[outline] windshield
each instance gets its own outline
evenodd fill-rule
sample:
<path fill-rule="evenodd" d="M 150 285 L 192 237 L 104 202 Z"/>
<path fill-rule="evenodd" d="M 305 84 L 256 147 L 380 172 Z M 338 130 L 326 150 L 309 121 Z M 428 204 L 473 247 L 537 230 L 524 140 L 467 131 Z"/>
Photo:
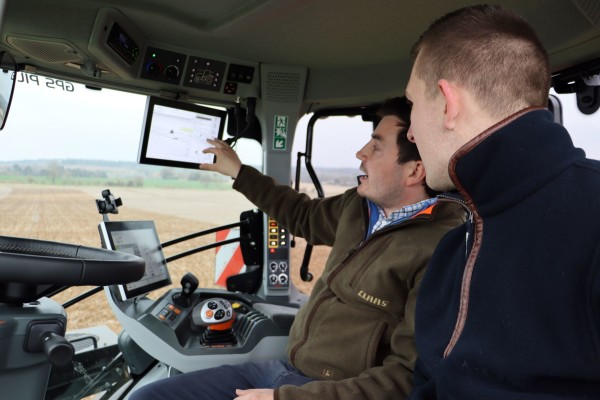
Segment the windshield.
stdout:
<path fill-rule="evenodd" d="M 154 220 L 160 240 L 164 242 L 195 232 L 239 221 L 240 213 L 255 207 L 231 187 L 232 180 L 215 173 L 190 169 L 143 165 L 136 162 L 146 100 L 146 96 L 110 90 L 91 90 L 80 84 L 19 72 L 9 119 L 0 136 L 0 207 L 3 222 L 0 226 L 0 235 L 34 238 L 100 247 L 100 239 L 97 227 L 102 218 L 97 209 L 95 199 L 102 199 L 101 190 L 108 189 L 124 203 L 117 214 L 109 214 L 110 220 Z M 168 263 L 174 287 L 180 287 L 180 279 L 187 272 L 192 272 L 199 278 L 201 287 L 215 287 L 215 249 Z M 70 329 L 93 325 L 105 320 L 117 333 L 120 329 L 105 303 L 105 297 L 97 295 L 83 301 L 81 312 L 78 307 L 68 308 Z M 236 145 L 242 161 L 261 168 L 262 152 L 258 142 L 241 140 Z M 185 243 L 164 249 L 167 256 L 216 241 L 213 234 Z M 90 288 L 72 288 L 56 297 L 61 302 Z"/>
<path fill-rule="evenodd" d="M 109 214 L 111 220 L 154 220 L 160 240 L 164 242 L 195 232 L 239 221 L 240 213 L 255 207 L 231 187 L 231 179 L 210 172 L 168 167 L 141 165 L 136 162 L 146 100 L 146 96 L 105 89 L 95 90 L 76 83 L 19 72 L 9 119 L 0 136 L 0 212 L 2 216 L 0 235 L 34 238 L 100 247 L 97 224 L 102 220 L 95 203 L 105 188 L 124 201 L 118 214 Z M 373 127 L 359 118 L 333 117 L 315 123 L 312 161 L 327 196 L 337 194 L 355 185 L 360 163 L 354 155 L 368 139 Z M 576 109 L 575 95 L 559 95 L 563 106 L 564 122 L 577 146 L 584 148 L 589 158 L 600 158 L 600 137 L 597 133 L 600 115 L 585 116 Z M 173 286 L 178 288 L 181 276 L 191 271 L 199 278 L 201 287 L 216 287 L 217 262 L 214 249 L 177 260 L 169 264 Z M 104 320 L 117 333 L 120 329 L 106 305 L 104 296 L 95 296 L 82 302 L 82 310 L 68 308 L 70 329 L 92 325 Z M 262 149 L 256 141 L 242 139 L 235 145 L 242 162 L 262 168 Z M 297 152 L 305 150 L 305 136 L 309 114 L 299 122 L 291 160 L 294 171 Z M 164 249 L 167 256 L 216 241 L 215 234 Z M 330 250 L 320 245 L 313 253 L 311 268 L 317 279 Z M 292 265 L 297 268 L 302 260 L 305 243 L 297 238 L 297 246 L 293 251 Z M 316 193 L 303 166 L 301 190 L 316 198 Z M 58 301 L 64 301 L 90 288 L 72 288 L 56 297 Z M 316 279 L 311 284 L 300 281 L 296 271 L 290 276 L 302 292 L 309 292 Z"/>

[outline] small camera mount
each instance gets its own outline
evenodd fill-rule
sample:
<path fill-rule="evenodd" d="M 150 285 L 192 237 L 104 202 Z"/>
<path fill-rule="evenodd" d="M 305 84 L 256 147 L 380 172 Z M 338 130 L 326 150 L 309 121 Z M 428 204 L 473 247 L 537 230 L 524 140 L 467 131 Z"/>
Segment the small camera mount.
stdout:
<path fill-rule="evenodd" d="M 116 198 L 111 193 L 109 189 L 106 189 L 101 192 L 103 199 L 96 199 L 96 203 L 99 214 L 103 214 L 103 217 L 106 218 L 106 214 L 110 213 L 114 214 L 118 214 L 118 207 L 123 205 L 121 198 Z"/>

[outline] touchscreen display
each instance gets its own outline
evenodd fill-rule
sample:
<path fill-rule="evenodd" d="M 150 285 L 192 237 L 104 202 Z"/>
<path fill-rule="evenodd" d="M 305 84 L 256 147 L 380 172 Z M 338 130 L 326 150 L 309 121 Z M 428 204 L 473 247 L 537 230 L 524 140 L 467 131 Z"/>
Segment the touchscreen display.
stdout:
<path fill-rule="evenodd" d="M 167 266 L 153 221 L 110 221 L 101 223 L 100 230 L 107 248 L 114 250 L 136 255 L 144 259 L 146 263 L 146 268 L 143 276 L 140 280 L 119 286 L 119 290 L 122 300 L 124 300 L 145 294 L 151 291 L 172 284 Z"/>
<path fill-rule="evenodd" d="M 222 138 L 227 111 L 214 109 L 190 103 L 186 103 L 154 97 L 149 97 L 147 102 L 145 122 L 139 149 L 138 161 L 143 164 L 150 164 L 198 169 L 198 164 L 214 162 L 214 156 L 210 154 L 205 154 L 201 151 L 209 146 L 206 141 L 209 138 Z"/>

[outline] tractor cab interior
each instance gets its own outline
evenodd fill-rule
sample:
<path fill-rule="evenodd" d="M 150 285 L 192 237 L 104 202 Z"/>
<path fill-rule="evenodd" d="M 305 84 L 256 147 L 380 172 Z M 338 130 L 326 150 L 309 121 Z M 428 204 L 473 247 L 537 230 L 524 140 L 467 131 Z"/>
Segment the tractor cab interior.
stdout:
<path fill-rule="evenodd" d="M 355 186 L 359 160 L 350 167 L 332 164 L 347 143 L 366 143 L 376 121 L 375 111 L 385 99 L 403 95 L 412 66 L 409 49 L 434 19 L 474 1 L 458 0 L 426 4 L 419 0 L 366 2 L 342 0 L 192 0 L 62 0 L 0 0 L 0 206 L 3 223 L 0 229 L 0 386 L 6 399 L 125 399 L 140 386 L 175 374 L 231 363 L 285 357 L 290 326 L 320 273 L 327 251 L 293 237 L 285 226 L 236 196 L 229 180 L 197 168 L 214 160 L 202 152 L 208 138 L 222 138 L 240 153 L 243 161 L 279 182 L 319 198 Z M 557 121 L 566 125 L 584 120 L 596 128 L 600 102 L 600 12 L 593 2 L 578 0 L 496 1 L 522 15 L 536 29 L 550 56 L 553 91 L 548 103 Z M 343 117 L 332 135 L 317 133 L 320 125 Z M 75 309 L 98 297 L 101 301 L 80 314 Z M 593 159 L 599 143 L 585 149 Z M 318 150 L 325 154 L 322 167 L 316 160 Z M 91 316 L 92 323 L 81 323 L 79 315 Z M 355 134 L 351 125 L 362 125 L 363 133 Z M 75 198 L 86 199 L 83 206 L 76 205 Z M 183 260 L 195 260 L 177 270 Z M 210 261 L 195 261 L 202 254 Z"/>

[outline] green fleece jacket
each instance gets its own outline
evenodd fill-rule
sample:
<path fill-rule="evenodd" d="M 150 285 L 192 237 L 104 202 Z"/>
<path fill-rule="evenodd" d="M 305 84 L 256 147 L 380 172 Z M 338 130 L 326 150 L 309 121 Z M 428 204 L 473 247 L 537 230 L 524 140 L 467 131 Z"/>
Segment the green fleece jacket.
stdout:
<path fill-rule="evenodd" d="M 444 234 L 464 221 L 464 213 L 459 206 L 447 203 L 439 203 L 408 220 L 382 229 L 364 240 L 368 223 L 367 201 L 358 195 L 356 189 L 351 189 L 340 195 L 322 199 L 311 199 L 287 186 L 276 184 L 273 179 L 248 166 L 243 166 L 233 186 L 261 210 L 289 229 L 292 234 L 304 238 L 313 245 L 327 245 L 332 247 L 324 272 L 316 282 L 307 303 L 301 307 L 291 328 L 288 349 L 289 361 L 304 374 L 319 380 L 300 386 L 284 385 L 275 391 L 275 399 L 282 400 L 325 399 L 349 400 L 354 399 L 395 400 L 407 398 L 412 386 L 412 377 L 416 355 L 414 336 L 414 312 L 418 287 L 434 248 Z"/>

